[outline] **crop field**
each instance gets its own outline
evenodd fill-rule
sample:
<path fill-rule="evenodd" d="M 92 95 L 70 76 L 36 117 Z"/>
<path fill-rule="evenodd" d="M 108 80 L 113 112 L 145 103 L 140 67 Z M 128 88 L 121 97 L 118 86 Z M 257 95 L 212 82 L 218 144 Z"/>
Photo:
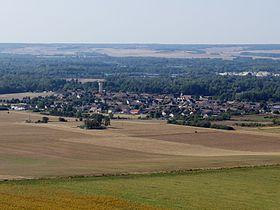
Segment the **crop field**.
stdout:
<path fill-rule="evenodd" d="M 24 92 L 26 93 L 21 93 L 5 94 L 0 94 L 0 100 L 7 100 L 18 99 L 22 100 L 23 98 L 28 97 L 33 98 L 41 96 L 44 97 L 49 96 L 55 94 L 52 92 Z"/>
<path fill-rule="evenodd" d="M 91 83 L 95 82 L 104 81 L 105 83 L 105 80 L 104 79 L 100 79 L 88 78 L 66 78 L 66 81 L 70 81 L 75 80 L 83 84 L 87 83 Z"/>
<path fill-rule="evenodd" d="M 112 125 L 107 130 L 83 130 L 77 127 L 81 123 L 71 119 L 66 123 L 58 122 L 58 117 L 50 117 L 50 123 L 46 124 L 24 123 L 30 117 L 34 121 L 42 118 L 42 115 L 24 112 L 11 112 L 1 111 L 0 116 L 0 179 L 18 179 L 25 178 L 30 179 L 35 178 L 80 175 L 105 175 L 160 172 L 200 168 L 214 168 L 242 166 L 280 164 L 280 133 L 261 132 L 256 130 L 247 130 L 227 131 L 170 125 L 163 121 L 126 120 L 112 121 Z"/>
<path fill-rule="evenodd" d="M 230 120 L 218 121 L 214 121 L 213 123 L 217 124 L 233 126 L 234 127 L 236 127 L 236 124 L 240 124 L 244 123 L 246 124 L 250 124 L 254 123 L 263 125 L 264 126 L 272 126 L 273 124 L 273 118 L 278 116 L 274 115 L 268 114 L 254 114 L 252 115 L 234 116 L 232 116 Z M 245 125 L 244 127 L 246 127 Z"/>
<path fill-rule="evenodd" d="M 267 127 L 255 128 L 254 131 L 264 133 L 268 133 L 278 135 L 280 135 L 280 128 L 279 126 L 276 126 L 272 127 Z M 253 130 L 252 128 L 251 130 Z"/>
<path fill-rule="evenodd" d="M 278 60 L 280 52 L 279 48 L 275 49 L 269 49 L 269 48 L 260 50 L 258 49 L 253 49 L 249 46 L 244 46 L 240 45 L 232 46 L 207 45 L 204 47 L 195 47 L 185 46 L 185 49 L 176 49 L 171 45 L 169 50 L 167 46 L 159 45 L 155 47 L 147 45 L 132 45 L 134 44 L 124 46 L 116 45 L 110 45 L 112 46 L 104 45 L 100 45 L 96 46 L 90 45 L 76 45 L 76 47 L 57 44 L 53 45 L 45 45 L 45 46 L 33 44 L 31 45 L 19 46 L 7 47 L 0 49 L 0 53 L 11 54 L 19 54 L 41 56 L 51 56 L 74 55 L 81 52 L 94 53 L 116 57 L 148 57 L 171 58 L 210 58 L 233 59 L 237 57 L 247 57 L 255 59 L 271 59 Z"/>
<path fill-rule="evenodd" d="M 266 123 L 272 123 L 273 119 L 273 115 L 263 114 L 256 114 L 254 115 L 237 116 L 232 117 L 232 120 L 235 121 L 249 122 Z"/>
<path fill-rule="evenodd" d="M 133 175 L 117 177 L 100 177 L 51 179 L 49 180 L 29 180 L 0 182 L 0 206 L 5 209 L 278 209 L 280 205 L 280 166 L 271 166 L 269 167 L 239 168 L 233 169 L 198 171 L 168 174 L 138 175 Z"/>

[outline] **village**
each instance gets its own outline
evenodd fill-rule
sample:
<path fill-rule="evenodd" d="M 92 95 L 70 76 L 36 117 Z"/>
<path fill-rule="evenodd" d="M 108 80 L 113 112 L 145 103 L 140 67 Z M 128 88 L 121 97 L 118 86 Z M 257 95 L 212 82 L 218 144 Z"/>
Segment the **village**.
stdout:
<path fill-rule="evenodd" d="M 140 119 L 169 119 L 178 116 L 190 116 L 195 115 L 200 116 L 205 119 L 212 117 L 218 118 L 225 113 L 232 115 L 265 114 L 279 114 L 280 110 L 280 104 L 269 102 L 254 102 L 226 101 L 218 100 L 208 96 L 194 96 L 181 94 L 177 96 L 173 94 L 151 94 L 145 93 L 141 94 L 122 92 L 106 92 L 102 88 L 98 91 L 72 90 L 57 92 L 47 96 L 31 97 L 25 97 L 21 99 L 14 98 L 8 100 L 0 99 L 1 109 L 7 109 L 20 111 L 27 110 L 57 116 L 82 118 L 94 113 L 105 114 L 120 119 L 128 119 L 136 117 Z"/>

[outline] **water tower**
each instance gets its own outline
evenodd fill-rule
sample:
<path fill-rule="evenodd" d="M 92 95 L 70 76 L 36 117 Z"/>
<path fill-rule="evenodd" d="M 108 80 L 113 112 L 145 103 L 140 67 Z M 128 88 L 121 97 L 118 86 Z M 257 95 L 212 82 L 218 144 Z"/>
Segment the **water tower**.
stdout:
<path fill-rule="evenodd" d="M 99 94 L 103 94 L 103 88 L 105 80 L 104 82 L 104 80 L 100 80 L 98 81 L 99 89 Z"/>

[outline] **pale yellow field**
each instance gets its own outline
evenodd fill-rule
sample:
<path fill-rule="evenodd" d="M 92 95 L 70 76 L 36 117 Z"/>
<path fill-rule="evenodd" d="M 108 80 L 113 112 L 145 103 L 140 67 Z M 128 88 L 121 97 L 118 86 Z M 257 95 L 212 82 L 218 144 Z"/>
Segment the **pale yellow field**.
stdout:
<path fill-rule="evenodd" d="M 44 97 L 49 96 L 55 94 L 52 92 L 37 92 L 39 93 L 33 92 L 24 92 L 26 93 L 21 93 L 5 94 L 0 94 L 0 100 L 7 100 L 16 99 L 20 99 L 20 100 L 26 97 L 27 97 L 33 98 L 41 96 Z"/>
<path fill-rule="evenodd" d="M 83 84 L 87 83 L 91 83 L 95 82 L 104 81 L 105 83 L 105 80 L 104 79 L 100 79 L 88 78 L 66 78 L 66 81 L 72 81 L 73 79 L 78 81 L 79 82 Z"/>
<path fill-rule="evenodd" d="M 134 173 L 145 173 L 176 170 L 182 170 L 196 168 L 209 168 L 272 164 L 280 164 L 280 134 L 274 133 L 251 131 L 225 131 L 170 125 L 162 121 L 141 121 L 137 120 L 119 121 L 113 121 L 111 127 L 106 130 L 83 130 L 77 127 L 80 123 L 71 119 L 66 123 L 58 122 L 57 117 L 50 117 L 51 122 L 47 124 L 30 124 L 24 123 L 29 114 L 25 112 L 0 112 L 0 179 L 46 177 L 80 175 L 92 175 Z M 31 120 L 38 120 L 43 116 L 31 113 Z"/>

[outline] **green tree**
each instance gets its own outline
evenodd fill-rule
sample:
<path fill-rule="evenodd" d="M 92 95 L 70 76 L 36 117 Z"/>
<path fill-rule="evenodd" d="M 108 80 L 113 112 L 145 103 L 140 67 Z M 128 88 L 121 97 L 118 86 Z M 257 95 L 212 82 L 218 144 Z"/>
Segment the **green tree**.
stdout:
<path fill-rule="evenodd" d="M 48 123 L 49 122 L 49 118 L 47 117 L 42 117 L 42 123 Z"/>

